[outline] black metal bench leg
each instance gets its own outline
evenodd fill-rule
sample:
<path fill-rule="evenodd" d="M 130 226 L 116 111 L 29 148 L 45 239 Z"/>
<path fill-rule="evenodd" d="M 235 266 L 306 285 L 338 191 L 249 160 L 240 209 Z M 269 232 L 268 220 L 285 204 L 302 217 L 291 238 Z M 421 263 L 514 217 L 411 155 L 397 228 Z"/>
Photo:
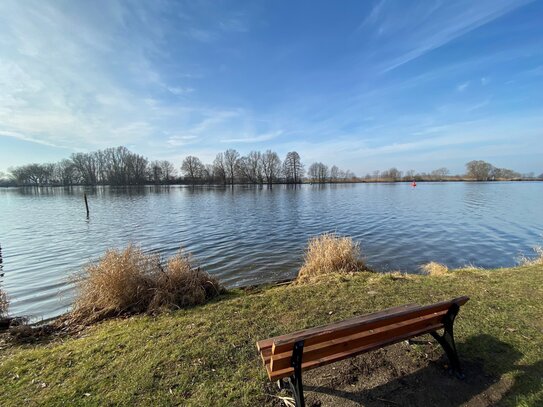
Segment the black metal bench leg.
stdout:
<path fill-rule="evenodd" d="M 433 331 L 431 334 L 443 348 L 450 362 L 452 372 L 460 379 L 464 379 L 465 376 L 462 370 L 456 347 L 454 339 L 453 325 L 460 308 L 457 304 L 453 304 L 444 317 L 444 332 L 442 336 Z"/>
<path fill-rule="evenodd" d="M 299 341 L 294 344 L 293 352 L 291 362 L 291 364 L 294 369 L 294 374 L 288 378 L 289 384 L 294 396 L 295 402 L 296 407 L 305 407 L 305 401 L 303 392 L 302 373 L 302 357 L 303 353 L 304 341 Z"/>

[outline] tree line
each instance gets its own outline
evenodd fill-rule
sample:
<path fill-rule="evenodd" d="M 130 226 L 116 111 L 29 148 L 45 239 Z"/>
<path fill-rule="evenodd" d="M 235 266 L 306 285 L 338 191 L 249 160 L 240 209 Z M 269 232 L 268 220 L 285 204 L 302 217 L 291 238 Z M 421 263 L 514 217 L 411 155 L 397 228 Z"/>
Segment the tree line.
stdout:
<path fill-rule="evenodd" d="M 123 185 L 166 184 L 180 183 L 191 184 L 270 184 L 281 183 L 298 184 L 305 180 L 305 167 L 296 151 L 288 152 L 283 160 L 273 150 L 253 151 L 243 157 L 235 148 L 218 153 L 211 164 L 205 164 L 196 156 L 188 156 L 184 158 L 179 169 L 170 161 L 149 161 L 146 157 L 132 152 L 125 147 L 121 146 L 87 153 L 74 153 L 68 158 L 55 163 L 30 164 L 9 168 L 9 174 L 4 176 L 0 175 L 1 184 L 8 185 L 33 186 L 110 185 L 118 186 Z M 316 182 L 339 182 L 356 177 L 352 172 L 341 170 L 334 165 L 329 173 L 328 167 L 321 163 L 314 163 L 309 168 L 309 175 Z M 318 176 L 313 177 L 314 168 L 319 168 Z"/>
<path fill-rule="evenodd" d="M 430 172 L 415 172 L 415 170 L 410 170 L 403 172 L 394 167 L 383 171 L 376 171 L 366 174 L 364 180 L 368 182 L 383 181 L 387 182 L 408 181 L 453 181 L 466 180 L 485 181 L 508 180 L 537 179 L 543 179 L 543 173 L 537 177 L 532 173 L 523 174 L 509 169 L 496 167 L 490 163 L 480 160 L 474 160 L 465 164 L 466 170 L 465 174 L 461 174 L 451 175 L 449 170 L 444 167 L 439 168 Z"/>
<path fill-rule="evenodd" d="M 199 157 L 190 155 L 183 159 L 182 164 L 178 169 L 171 161 L 161 160 L 149 161 L 146 157 L 132 152 L 124 146 L 85 153 L 76 153 L 56 163 L 30 164 L 9 168 L 9 174 L 0 174 L 0 185 L 39 186 L 106 185 L 183 184 L 220 184 L 224 185 L 245 184 L 270 184 L 282 183 L 297 184 L 303 182 L 317 183 L 340 182 L 386 182 L 409 181 L 443 181 L 466 180 L 488 181 L 507 179 L 535 179 L 534 174 L 521 174 L 509 169 L 496 167 L 489 163 L 481 160 L 470 161 L 466 165 L 466 173 L 462 175 L 451 175 L 448 169 L 444 167 L 425 173 L 418 173 L 413 170 L 403 172 L 394 167 L 383 171 L 375 171 L 359 178 L 349 170 L 342 170 L 334 164 L 330 167 L 321 162 L 314 162 L 308 166 L 307 171 L 297 151 L 288 152 L 283 160 L 273 150 L 253 151 L 243 156 L 233 148 L 217 154 L 212 163 L 204 164 Z M 543 179 L 543 173 L 538 178 Z"/>

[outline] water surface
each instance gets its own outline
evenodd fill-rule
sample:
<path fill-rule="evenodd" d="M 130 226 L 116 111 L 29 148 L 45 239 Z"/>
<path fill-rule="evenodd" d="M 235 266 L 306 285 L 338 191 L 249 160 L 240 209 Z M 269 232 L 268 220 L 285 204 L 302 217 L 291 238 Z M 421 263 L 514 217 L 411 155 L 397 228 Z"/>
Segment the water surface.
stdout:
<path fill-rule="evenodd" d="M 129 242 L 139 243 L 145 251 L 157 251 L 167 256 L 174 254 L 181 246 L 193 253 L 207 271 L 216 275 L 230 287 L 274 281 L 294 277 L 302 261 L 304 248 L 309 237 L 327 231 L 350 235 L 360 242 L 368 264 L 378 271 L 399 270 L 416 273 L 421 264 L 434 260 L 455 268 L 470 264 L 482 267 L 512 266 L 520 254 L 530 254 L 533 246 L 543 243 L 543 183 L 531 182 L 496 183 L 421 183 L 414 189 L 408 184 L 358 184 L 318 185 L 260 187 L 220 187 L 56 188 L 0 189 L 0 244 L 2 248 L 4 277 L 0 277 L 0 282 L 11 298 L 11 314 L 45 318 L 60 314 L 70 306 L 72 291 L 68 278 L 86 263 L 99 257 L 108 247 L 124 247 Z M 86 219 L 83 192 L 89 196 L 90 218 Z"/>

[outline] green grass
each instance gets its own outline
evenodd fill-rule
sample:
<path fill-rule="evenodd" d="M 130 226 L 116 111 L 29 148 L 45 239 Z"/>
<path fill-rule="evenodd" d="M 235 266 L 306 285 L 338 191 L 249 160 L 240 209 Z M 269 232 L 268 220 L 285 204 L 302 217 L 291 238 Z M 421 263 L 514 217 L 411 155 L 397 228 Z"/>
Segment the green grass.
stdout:
<path fill-rule="evenodd" d="M 445 276 L 417 276 L 405 278 L 391 275 L 385 276 L 365 272 L 346 276 L 334 276 L 318 283 L 302 286 L 280 286 L 249 293 L 237 291 L 222 296 L 208 304 L 155 317 L 141 316 L 104 322 L 87 330 L 79 337 L 56 339 L 49 343 L 13 346 L 0 351 L 0 406 L 65 405 L 116 405 L 253 406 L 266 405 L 268 381 L 255 347 L 257 340 L 307 327 L 330 322 L 392 306 L 413 302 L 426 304 L 467 294 L 472 298 L 462 309 L 455 328 L 460 357 L 481 360 L 486 373 L 507 378 L 513 383 L 502 404 L 533 406 L 543 401 L 542 379 L 543 375 L 543 266 L 535 265 L 509 269 L 455 271 Z"/>

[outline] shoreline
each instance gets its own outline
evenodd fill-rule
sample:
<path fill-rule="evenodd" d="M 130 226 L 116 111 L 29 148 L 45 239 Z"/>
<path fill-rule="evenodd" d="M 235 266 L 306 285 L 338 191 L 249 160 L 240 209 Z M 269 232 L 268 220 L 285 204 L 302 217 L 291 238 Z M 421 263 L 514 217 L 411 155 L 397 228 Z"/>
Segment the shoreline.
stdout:
<path fill-rule="evenodd" d="M 139 184 L 105 184 L 87 185 L 83 184 L 63 185 L 0 185 L 0 188 L 68 188 L 77 187 L 90 188 L 103 187 L 122 188 L 165 187 L 174 186 L 197 187 L 207 186 L 214 187 L 221 187 L 225 188 L 229 187 L 238 186 L 270 187 L 284 185 L 288 186 L 311 185 L 330 185 L 353 184 L 411 184 L 414 179 L 394 180 L 390 179 L 376 180 L 375 179 L 369 180 L 360 179 L 360 180 L 331 181 L 321 182 L 303 181 L 299 183 L 275 182 L 271 184 L 263 183 L 243 183 L 237 182 L 233 184 L 211 183 L 163 183 L 155 184 L 151 183 Z M 543 178 L 517 179 L 478 180 L 469 178 L 447 179 L 431 180 L 433 179 L 422 179 L 415 178 L 416 183 L 490 183 L 513 182 L 543 182 Z"/>

